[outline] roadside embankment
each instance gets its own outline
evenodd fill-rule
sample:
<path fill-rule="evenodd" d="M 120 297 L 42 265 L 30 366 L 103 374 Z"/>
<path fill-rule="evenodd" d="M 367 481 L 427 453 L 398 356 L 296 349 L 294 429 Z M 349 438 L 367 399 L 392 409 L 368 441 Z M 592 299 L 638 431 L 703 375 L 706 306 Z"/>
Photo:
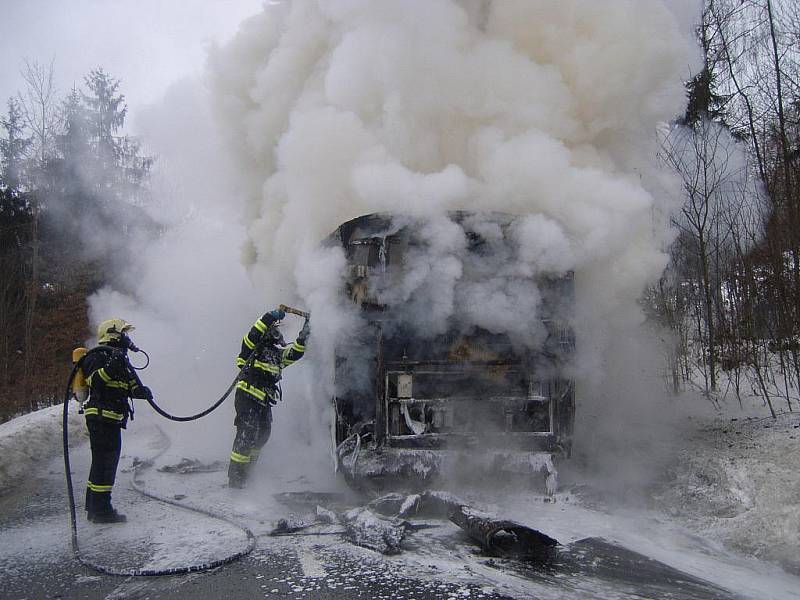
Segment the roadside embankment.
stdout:
<path fill-rule="evenodd" d="M 0 425 L 0 495 L 4 495 L 23 478 L 35 474 L 38 464 L 49 464 L 52 457 L 62 452 L 62 431 L 63 405 L 57 405 L 18 417 Z M 77 404 L 72 405 L 69 418 L 71 444 L 84 439 L 85 426 L 82 416 L 77 413 Z"/>
<path fill-rule="evenodd" d="M 698 533 L 718 539 L 731 550 L 775 563 L 794 574 L 800 574 L 800 413 L 783 413 L 776 418 L 720 416 L 699 421 L 688 436 L 668 477 L 656 495 L 657 507 L 685 522 Z"/>

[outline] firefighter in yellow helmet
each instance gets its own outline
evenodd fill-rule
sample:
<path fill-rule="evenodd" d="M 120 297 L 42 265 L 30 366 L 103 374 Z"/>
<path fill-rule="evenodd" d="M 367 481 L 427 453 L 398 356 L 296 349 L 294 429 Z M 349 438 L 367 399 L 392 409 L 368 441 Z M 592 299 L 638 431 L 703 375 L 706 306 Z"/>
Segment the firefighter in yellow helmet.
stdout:
<path fill-rule="evenodd" d="M 243 339 L 241 349 L 236 361 L 239 368 L 245 369 L 236 385 L 235 405 L 236 415 L 234 423 L 236 430 L 228 471 L 229 487 L 244 488 L 251 469 L 271 434 L 272 408 L 281 397 L 280 381 L 283 369 L 303 357 L 305 350 L 305 344 L 310 332 L 307 319 L 295 342 L 287 345 L 277 325 L 286 315 L 280 308 L 266 313 L 257 320 Z"/>
<path fill-rule="evenodd" d="M 130 365 L 127 356 L 128 350 L 138 350 L 127 334 L 135 328 L 129 323 L 117 317 L 103 321 L 98 327 L 97 334 L 98 346 L 89 350 L 83 360 L 82 370 L 90 391 L 84 410 L 91 448 L 91 464 L 87 485 L 85 507 L 90 521 L 97 523 L 116 523 L 125 521 L 126 517 L 115 510 L 111 503 L 111 495 L 121 451 L 121 429 L 126 428 L 127 420 L 133 413 L 128 398 L 153 399 L 149 388 L 142 385 L 137 375 Z"/>

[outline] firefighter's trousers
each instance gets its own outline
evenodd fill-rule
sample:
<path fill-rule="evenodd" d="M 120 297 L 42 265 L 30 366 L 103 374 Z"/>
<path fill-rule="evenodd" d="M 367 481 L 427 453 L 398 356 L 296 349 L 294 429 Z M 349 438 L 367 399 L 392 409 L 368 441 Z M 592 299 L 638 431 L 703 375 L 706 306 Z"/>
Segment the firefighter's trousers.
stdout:
<path fill-rule="evenodd" d="M 113 509 L 111 503 L 111 494 L 114 483 L 121 450 L 121 430 L 118 425 L 98 419 L 87 419 L 91 452 L 91 465 L 87 485 L 85 509 L 90 515 L 111 512 Z"/>
<path fill-rule="evenodd" d="M 235 399 L 236 418 L 234 422 L 236 429 L 236 434 L 233 444 L 228 472 L 229 483 L 230 487 L 244 487 L 252 467 L 258 459 L 261 450 L 270 437 L 272 420 L 271 407 L 257 402 L 248 393 L 237 389 Z"/>

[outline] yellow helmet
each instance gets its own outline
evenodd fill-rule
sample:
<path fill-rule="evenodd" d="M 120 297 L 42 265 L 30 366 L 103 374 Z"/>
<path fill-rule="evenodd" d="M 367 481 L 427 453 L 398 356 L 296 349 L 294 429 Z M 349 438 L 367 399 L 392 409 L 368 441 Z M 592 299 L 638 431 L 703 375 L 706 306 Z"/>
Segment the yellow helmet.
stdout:
<path fill-rule="evenodd" d="M 97 335 L 98 343 L 102 344 L 111 341 L 118 341 L 121 337 L 121 333 L 127 333 L 135 329 L 131 324 L 122 319 L 116 318 L 112 318 L 101 322 L 97 330 Z"/>

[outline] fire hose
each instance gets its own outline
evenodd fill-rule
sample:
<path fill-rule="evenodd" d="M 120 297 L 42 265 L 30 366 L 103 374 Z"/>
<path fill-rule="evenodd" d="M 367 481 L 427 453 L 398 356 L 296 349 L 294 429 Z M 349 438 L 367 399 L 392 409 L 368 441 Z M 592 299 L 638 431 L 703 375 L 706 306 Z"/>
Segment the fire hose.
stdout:
<path fill-rule="evenodd" d="M 64 462 L 70 513 L 71 533 L 71 545 L 74 556 L 81 564 L 104 574 L 120 576 L 155 576 L 181 574 L 207 570 L 232 562 L 250 553 L 255 548 L 255 536 L 249 529 L 220 514 L 206 510 L 187 506 L 144 490 L 137 481 L 138 467 L 134 471 L 134 489 L 147 497 L 232 524 L 242 530 L 247 537 L 247 546 L 244 550 L 210 562 L 165 569 L 121 569 L 95 563 L 82 555 L 78 542 L 76 509 L 70 464 L 68 426 L 68 408 L 70 403 L 73 379 L 82 361 L 78 361 L 73 368 L 65 394 L 62 426 Z M 159 414 L 175 421 L 187 421 L 197 419 L 208 414 L 222 403 L 230 393 L 239 377 L 237 376 L 220 399 L 210 408 L 200 413 L 187 417 L 175 417 L 159 409 L 153 401 L 148 401 Z"/>
<path fill-rule="evenodd" d="M 247 555 L 255 548 L 255 536 L 249 529 L 221 514 L 198 508 L 187 506 L 173 500 L 159 496 L 145 490 L 138 479 L 138 466 L 134 467 L 133 487 L 136 491 L 147 497 L 219 520 L 226 522 L 242 530 L 247 538 L 247 547 L 243 550 L 210 562 L 165 569 L 121 569 L 95 563 L 81 555 L 78 541 L 76 509 L 71 471 L 69 450 L 68 412 L 73 389 L 73 383 L 83 361 L 83 357 L 76 361 L 70 374 L 65 392 L 62 427 L 63 448 L 66 482 L 70 513 L 71 535 L 71 548 L 76 559 L 85 566 L 104 574 L 120 576 L 156 576 L 180 574 L 209 570 L 234 561 Z M 152 398 L 147 398 L 148 402 L 158 414 L 172 421 L 185 422 L 202 418 L 217 409 L 228 397 L 243 373 L 250 367 L 258 353 L 260 345 L 252 352 L 245 364 L 219 399 L 204 411 L 188 416 L 177 416 L 169 414 L 158 406 Z M 129 370 L 135 379 L 137 384 L 142 385 L 136 371 L 145 368 L 150 363 L 147 353 L 134 347 L 136 351 L 143 353 L 148 359 L 144 367 L 135 367 L 128 362 Z M 281 304 L 280 309 L 309 319 L 310 314 Z M 165 452 L 166 448 L 155 456 L 153 460 Z M 261 343 L 267 343 L 264 338 Z"/>

